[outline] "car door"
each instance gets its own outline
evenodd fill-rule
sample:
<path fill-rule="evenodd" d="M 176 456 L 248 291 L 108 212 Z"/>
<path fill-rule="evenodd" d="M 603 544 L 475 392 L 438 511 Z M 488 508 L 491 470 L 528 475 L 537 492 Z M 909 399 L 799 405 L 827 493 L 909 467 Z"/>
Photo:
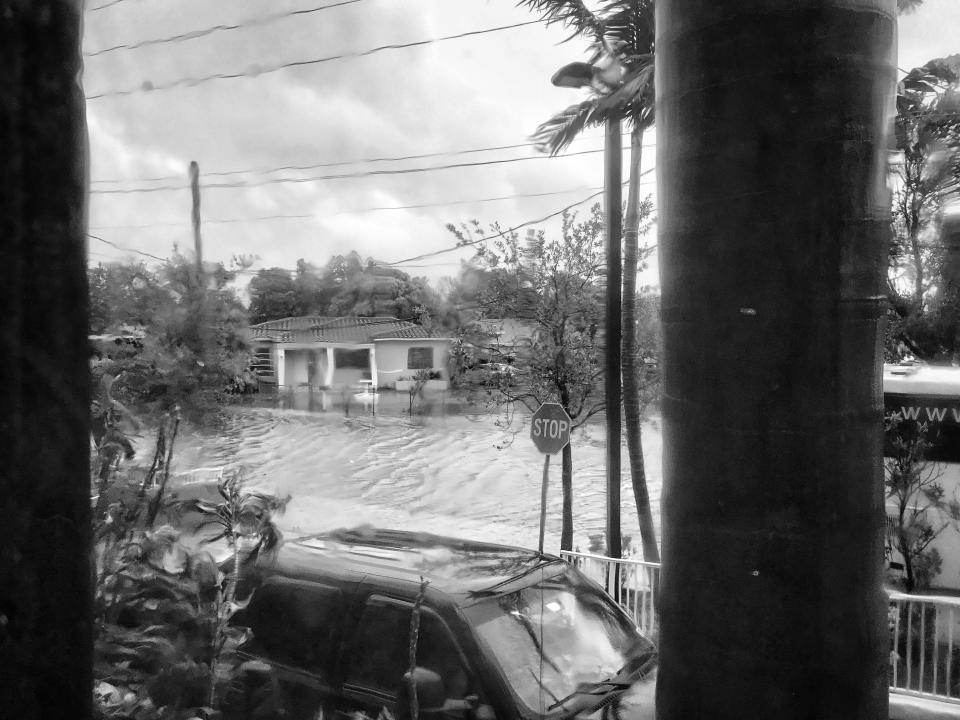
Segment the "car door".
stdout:
<path fill-rule="evenodd" d="M 398 699 L 404 695 L 401 690 L 404 674 L 409 670 L 410 660 L 412 603 L 380 595 L 372 595 L 367 598 L 355 628 L 345 643 L 342 655 L 342 696 L 336 707 L 339 720 L 361 716 L 372 719 L 404 716 L 406 708 L 398 708 Z M 445 699 L 462 700 L 477 693 L 475 676 L 449 628 L 432 609 L 422 606 L 416 648 L 416 665 L 437 673 L 443 681 Z M 454 718 L 465 715 L 464 711 L 453 710 L 445 716 Z M 421 708 L 421 716 L 430 715 L 430 708 Z"/>
<path fill-rule="evenodd" d="M 343 624 L 344 604 L 342 590 L 336 586 L 288 579 L 278 579 L 264 584 L 258 591 L 250 608 L 249 620 L 254 636 L 251 646 L 252 654 L 260 657 L 270 665 L 273 686 L 262 713 L 271 707 L 291 720 L 314 720 L 323 713 L 337 689 L 332 667 Z"/>

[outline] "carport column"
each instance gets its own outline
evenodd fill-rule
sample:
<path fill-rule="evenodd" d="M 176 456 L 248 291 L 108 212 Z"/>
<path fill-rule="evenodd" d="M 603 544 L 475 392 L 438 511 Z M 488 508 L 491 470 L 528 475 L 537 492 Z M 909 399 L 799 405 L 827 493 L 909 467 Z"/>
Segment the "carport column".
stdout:
<path fill-rule="evenodd" d="M 325 385 L 329 388 L 333 387 L 334 372 L 335 368 L 334 359 L 334 349 L 331 347 L 326 348 L 327 357 L 327 361 L 325 379 Z"/>
<path fill-rule="evenodd" d="M 285 384 L 285 351 L 283 347 L 278 346 L 276 352 L 276 375 L 278 390 L 280 390 Z"/>

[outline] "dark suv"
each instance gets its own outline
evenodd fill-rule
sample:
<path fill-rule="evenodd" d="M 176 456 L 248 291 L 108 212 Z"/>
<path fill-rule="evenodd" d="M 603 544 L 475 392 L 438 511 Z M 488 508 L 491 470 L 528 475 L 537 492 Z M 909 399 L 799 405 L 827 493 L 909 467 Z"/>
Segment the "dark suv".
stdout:
<path fill-rule="evenodd" d="M 360 529 L 307 537 L 288 542 L 269 564 L 261 564 L 250 604 L 240 617 L 250 636 L 239 649 L 245 661 L 224 704 L 224 718 L 394 718 L 408 720 L 415 711 L 420 718 L 479 720 L 562 718 L 598 713 L 615 706 L 623 718 L 652 718 L 656 652 L 623 611 L 593 582 L 557 557 L 518 548 L 408 532 Z M 414 610 L 420 626 L 411 632 Z"/>

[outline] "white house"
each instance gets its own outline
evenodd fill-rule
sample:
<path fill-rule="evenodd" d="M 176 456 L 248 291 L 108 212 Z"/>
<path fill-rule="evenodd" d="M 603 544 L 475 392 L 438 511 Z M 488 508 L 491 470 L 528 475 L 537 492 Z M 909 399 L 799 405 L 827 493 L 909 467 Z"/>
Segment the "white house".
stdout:
<path fill-rule="evenodd" d="M 304 316 L 268 321 L 250 327 L 251 340 L 257 360 L 255 366 L 262 383 L 284 389 L 309 388 L 319 389 L 362 384 L 364 380 L 376 387 L 395 387 L 397 381 L 412 379 L 419 371 L 426 371 L 443 384 L 449 379 L 448 360 L 452 338 L 430 333 L 420 325 L 390 317 L 336 317 Z"/>

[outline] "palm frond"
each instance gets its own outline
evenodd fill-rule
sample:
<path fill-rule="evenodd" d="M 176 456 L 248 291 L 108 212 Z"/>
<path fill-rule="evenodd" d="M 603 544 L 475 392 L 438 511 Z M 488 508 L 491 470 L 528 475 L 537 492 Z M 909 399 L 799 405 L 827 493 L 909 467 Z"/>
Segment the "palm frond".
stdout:
<path fill-rule="evenodd" d="M 603 24 L 597 16 L 587 8 L 585 3 L 581 0 L 521 0 L 517 3 L 517 7 L 526 7 L 541 17 L 547 25 L 558 23 L 574 31 L 567 40 L 577 36 L 583 36 L 599 42 L 603 40 Z"/>
<path fill-rule="evenodd" d="M 603 125 L 607 117 L 598 110 L 599 101 L 597 97 L 569 107 L 549 119 L 540 125 L 531 137 L 538 147 L 552 155 L 556 155 L 564 149 L 587 127 Z"/>
<path fill-rule="evenodd" d="M 924 0 L 898 0 L 897 5 L 898 13 L 911 12 L 922 4 Z"/>
<path fill-rule="evenodd" d="M 655 42 L 655 17 L 653 0 L 609 0 L 598 10 L 598 17 L 602 18 L 605 40 L 609 47 L 624 55 L 635 54 L 653 54 Z"/>
<path fill-rule="evenodd" d="M 618 113 L 636 126 L 647 128 L 654 123 L 655 108 L 654 65 L 652 55 L 643 57 L 630 69 L 625 77 L 622 85 L 610 93 L 599 98 L 598 103 L 598 111 L 602 114 Z"/>

